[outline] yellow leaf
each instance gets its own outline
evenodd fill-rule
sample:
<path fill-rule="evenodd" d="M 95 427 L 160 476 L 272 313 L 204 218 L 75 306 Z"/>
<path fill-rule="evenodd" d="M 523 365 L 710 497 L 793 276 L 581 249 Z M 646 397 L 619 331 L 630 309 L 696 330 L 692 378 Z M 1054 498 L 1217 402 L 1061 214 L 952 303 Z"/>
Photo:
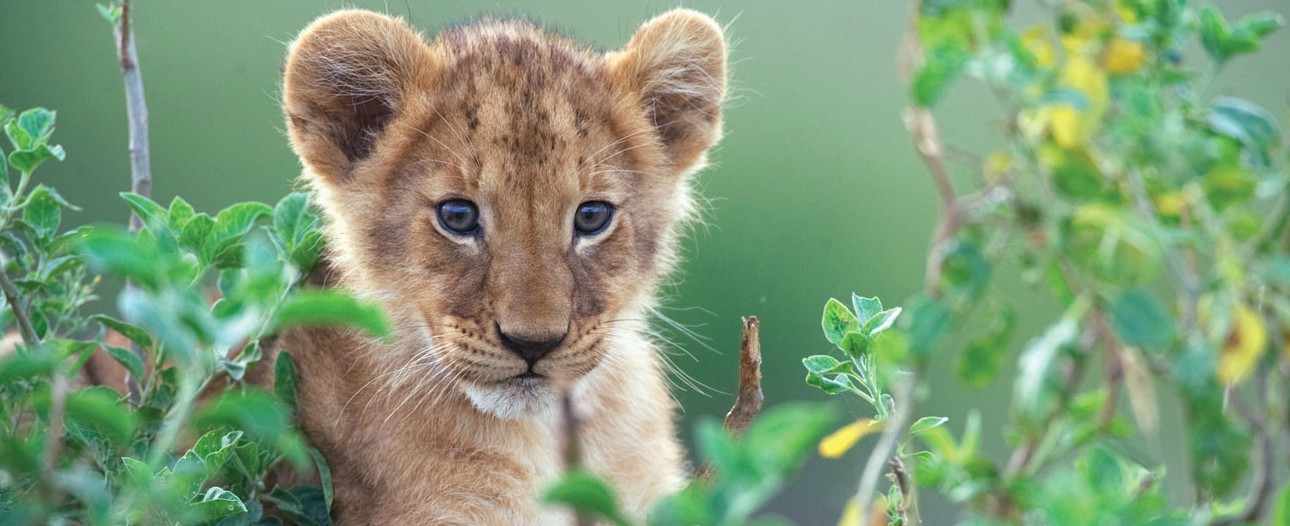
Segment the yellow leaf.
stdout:
<path fill-rule="evenodd" d="M 1087 136 L 1083 118 L 1077 109 L 1068 105 L 1059 105 L 1051 108 L 1049 112 L 1049 128 L 1054 142 L 1065 149 L 1074 149 L 1084 144 Z"/>
<path fill-rule="evenodd" d="M 1188 205 L 1188 201 L 1185 193 L 1181 190 L 1175 190 L 1158 196 L 1154 199 L 1158 212 L 1164 216 L 1177 217 L 1181 215 L 1182 211 L 1186 209 Z"/>
<path fill-rule="evenodd" d="M 882 423 L 872 419 L 862 419 L 845 426 L 825 437 L 819 444 L 819 453 L 826 458 L 838 458 L 856 444 L 861 438 L 882 428 Z"/>
<path fill-rule="evenodd" d="M 1119 37 L 1115 37 L 1108 42 L 1103 50 L 1102 59 L 1106 71 L 1112 75 L 1122 75 L 1131 73 L 1138 70 L 1145 61 L 1145 48 L 1141 43 Z"/>
<path fill-rule="evenodd" d="M 1245 305 L 1238 303 L 1233 310 L 1232 326 L 1227 339 L 1221 351 L 1217 371 L 1220 382 L 1224 384 L 1238 383 L 1249 375 L 1267 348 L 1267 328 L 1259 314 Z"/>
<path fill-rule="evenodd" d="M 838 523 L 838 526 L 863 526 L 861 519 L 861 512 L 857 501 L 853 498 L 848 501 Z"/>
<path fill-rule="evenodd" d="M 1036 25 L 1022 33 L 1021 40 L 1024 47 L 1035 57 L 1037 66 L 1041 68 L 1051 68 L 1056 62 L 1056 55 L 1052 44 L 1049 38 L 1049 34 L 1047 28 L 1043 25 Z"/>
<path fill-rule="evenodd" d="M 1061 80 L 1063 84 L 1083 92 L 1089 100 L 1089 114 L 1099 120 L 1107 104 L 1108 94 L 1107 78 L 1105 72 L 1099 69 L 1093 61 L 1079 55 L 1074 55 L 1069 57 L 1061 72 Z"/>

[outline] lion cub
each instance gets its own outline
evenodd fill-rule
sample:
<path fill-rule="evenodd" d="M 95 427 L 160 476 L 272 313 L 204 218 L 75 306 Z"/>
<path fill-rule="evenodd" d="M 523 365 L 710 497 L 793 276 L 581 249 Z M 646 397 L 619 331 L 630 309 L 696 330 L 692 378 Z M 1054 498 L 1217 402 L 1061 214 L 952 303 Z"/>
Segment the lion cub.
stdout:
<path fill-rule="evenodd" d="M 282 335 L 281 347 L 294 355 L 301 370 L 300 425 L 330 463 L 335 483 L 335 516 L 343 524 L 532 524 L 565 522 L 568 516 L 537 504 L 541 489 L 561 472 L 558 386 L 569 385 L 582 423 L 579 437 L 586 466 L 611 480 L 625 509 L 637 516 L 686 480 L 685 456 L 675 436 L 673 406 L 659 353 L 642 334 L 658 283 L 675 262 L 679 226 L 691 214 L 690 179 L 721 135 L 721 103 L 726 91 L 726 52 L 721 28 L 702 13 L 677 9 L 643 24 L 622 50 L 600 53 L 521 21 L 487 21 L 447 30 L 428 42 L 401 20 L 365 11 L 339 11 L 315 21 L 291 44 L 284 74 L 284 110 L 291 141 L 327 220 L 329 283 L 381 303 L 397 330 L 393 343 L 375 342 L 341 330 L 301 330 Z"/>

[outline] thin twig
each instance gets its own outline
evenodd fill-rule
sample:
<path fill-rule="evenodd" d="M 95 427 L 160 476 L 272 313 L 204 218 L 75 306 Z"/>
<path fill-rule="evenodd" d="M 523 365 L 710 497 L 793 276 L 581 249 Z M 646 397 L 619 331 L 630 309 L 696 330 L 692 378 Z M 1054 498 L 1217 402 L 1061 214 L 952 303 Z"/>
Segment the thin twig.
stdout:
<path fill-rule="evenodd" d="M 575 412 L 572 397 L 572 389 L 565 386 L 559 389 L 561 393 L 561 406 L 562 456 L 566 473 L 582 468 L 582 455 L 579 437 L 580 422 Z M 575 525 L 580 526 L 593 526 L 595 522 L 593 518 L 580 510 L 575 510 Z"/>
<path fill-rule="evenodd" d="M 916 492 L 918 488 L 913 484 L 912 477 L 905 465 L 899 456 L 892 456 L 889 463 L 892 474 L 901 492 L 901 504 L 902 524 L 913 526 L 921 524 L 921 520 Z"/>
<path fill-rule="evenodd" d="M 131 192 L 150 198 L 152 182 L 150 163 L 148 113 L 135 42 L 130 22 L 130 0 L 122 0 L 119 20 L 114 29 L 120 68 L 123 79 L 127 110 L 131 169 Z M 125 380 L 129 388 L 130 400 L 137 405 L 141 399 L 139 379 L 132 379 L 127 370 Z M 142 219 L 132 211 L 129 223 L 130 232 L 136 232 L 142 228 Z M 130 348 L 142 360 L 146 360 L 146 350 L 133 343 Z M 127 282 L 126 287 L 127 291 L 133 288 L 133 283 Z"/>
<path fill-rule="evenodd" d="M 130 0 L 122 0 L 119 23 L 115 27 L 118 56 L 124 85 L 127 107 L 129 134 L 129 147 L 131 162 L 131 192 L 147 197 L 151 195 L 152 180 L 150 166 L 148 113 L 135 41 L 130 22 Z M 141 218 L 131 213 L 130 230 L 137 231 L 142 225 Z"/>
<path fill-rule="evenodd" d="M 944 152 L 935 119 L 929 109 L 920 107 L 906 108 L 904 116 L 905 125 L 912 137 L 918 153 L 929 171 L 941 202 L 942 212 L 933 236 L 925 270 L 925 287 L 931 297 L 938 297 L 940 293 L 940 280 L 949 243 L 961 226 L 962 210 L 956 193 L 951 182 L 944 158 Z"/>
<path fill-rule="evenodd" d="M 891 408 L 892 417 L 885 422 L 882 434 L 876 444 L 867 461 L 854 499 L 859 510 L 858 517 L 869 517 L 871 512 L 870 508 L 884 467 L 894 455 L 896 444 L 905 433 L 909 417 L 915 409 L 912 393 L 917 377 L 911 374 L 897 385 L 891 399 L 894 406 L 899 401 L 899 406 Z"/>
<path fill-rule="evenodd" d="M 40 341 L 28 316 L 25 309 L 20 302 L 15 288 L 4 269 L 7 265 L 2 255 L 0 255 L 0 288 L 2 288 L 5 299 L 15 317 L 25 344 L 30 348 L 39 345 Z"/>

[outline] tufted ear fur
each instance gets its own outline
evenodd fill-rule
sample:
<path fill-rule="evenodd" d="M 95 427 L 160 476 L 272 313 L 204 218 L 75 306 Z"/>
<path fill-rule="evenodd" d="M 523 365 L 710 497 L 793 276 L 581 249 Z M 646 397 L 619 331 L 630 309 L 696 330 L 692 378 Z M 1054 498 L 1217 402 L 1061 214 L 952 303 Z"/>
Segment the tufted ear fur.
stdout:
<path fill-rule="evenodd" d="M 612 81 L 631 96 L 638 97 L 648 118 L 652 121 L 674 166 L 683 171 L 694 167 L 721 137 L 721 104 L 726 94 L 726 49 L 722 29 L 707 15 L 687 9 L 675 9 L 644 23 L 625 47 L 609 56 Z"/>
<path fill-rule="evenodd" d="M 387 125 L 398 116 L 413 89 L 430 76 L 433 60 L 421 37 L 403 21 L 368 11 L 344 10 L 322 17 L 308 26 L 290 46 L 284 73 L 284 110 L 293 148 L 308 168 L 325 182 L 338 183 L 354 164 L 370 156 Z"/>

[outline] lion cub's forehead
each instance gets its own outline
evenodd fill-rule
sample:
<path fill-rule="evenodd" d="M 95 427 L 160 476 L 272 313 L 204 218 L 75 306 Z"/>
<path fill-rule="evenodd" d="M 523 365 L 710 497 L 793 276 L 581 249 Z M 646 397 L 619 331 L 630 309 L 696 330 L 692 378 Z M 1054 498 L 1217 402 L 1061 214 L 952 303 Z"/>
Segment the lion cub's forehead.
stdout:
<path fill-rule="evenodd" d="M 526 182 L 567 187 L 576 186 L 595 150 L 613 141 L 613 100 L 605 78 L 605 55 L 586 49 L 563 37 L 547 33 L 523 21 L 482 22 L 442 32 L 431 46 L 442 60 L 428 118 L 445 120 L 446 148 L 454 147 L 454 140 L 471 150 L 457 153 L 470 158 L 475 167 L 466 177 L 478 179 L 477 184 L 514 186 Z"/>

